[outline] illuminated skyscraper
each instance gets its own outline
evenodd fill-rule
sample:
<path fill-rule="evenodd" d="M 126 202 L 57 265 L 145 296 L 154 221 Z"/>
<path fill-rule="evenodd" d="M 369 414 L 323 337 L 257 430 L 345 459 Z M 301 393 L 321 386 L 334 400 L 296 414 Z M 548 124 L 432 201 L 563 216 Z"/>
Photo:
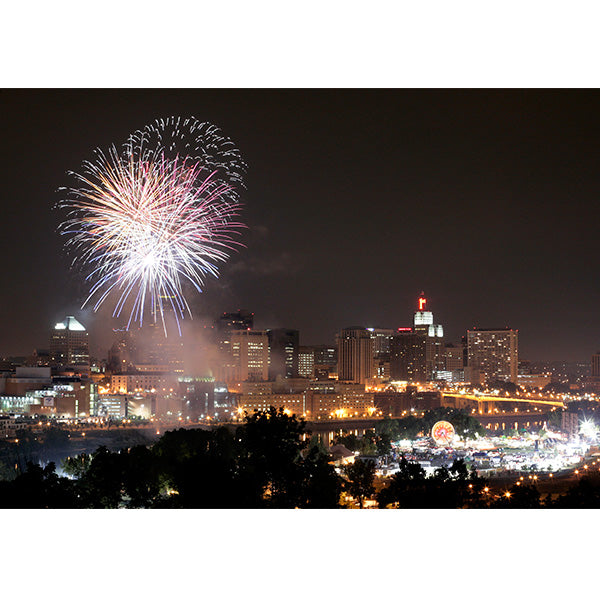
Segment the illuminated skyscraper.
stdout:
<path fill-rule="evenodd" d="M 410 328 L 400 328 L 396 334 L 392 337 L 390 344 L 390 375 L 391 379 L 396 381 L 423 382 L 427 381 L 426 360 L 426 345 L 427 337 L 421 333 L 416 333 Z"/>
<path fill-rule="evenodd" d="M 269 344 L 267 332 L 258 330 L 231 330 L 228 335 L 223 337 L 221 341 L 218 362 L 213 369 L 215 378 L 219 381 L 230 383 L 234 382 L 267 380 L 269 376 Z"/>
<path fill-rule="evenodd" d="M 425 337 L 425 367 L 427 380 L 434 380 L 438 371 L 444 370 L 444 362 L 443 339 L 444 334 L 442 325 L 434 324 L 433 313 L 426 310 L 427 300 L 423 291 L 418 300 L 418 308 L 414 315 L 414 333 Z"/>
<path fill-rule="evenodd" d="M 374 358 L 379 358 L 380 356 L 389 354 L 390 350 L 390 340 L 392 336 L 395 333 L 393 329 L 371 328 L 367 328 L 373 340 L 373 350 Z"/>
<path fill-rule="evenodd" d="M 269 342 L 269 379 L 274 379 L 278 376 L 286 378 L 294 378 L 298 376 L 298 362 L 299 334 L 298 330 L 288 329 L 271 329 L 267 331 Z"/>
<path fill-rule="evenodd" d="M 349 381 L 362 384 L 373 377 L 373 342 L 369 331 L 364 328 L 357 327 L 343 329 L 337 337 L 338 345 L 338 379 L 341 381 Z"/>
<path fill-rule="evenodd" d="M 314 347 L 310 346 L 300 346 L 298 353 L 298 375 L 301 377 L 312 378 L 314 374 L 315 358 L 315 354 Z"/>
<path fill-rule="evenodd" d="M 89 367 L 90 360 L 89 349 L 88 333 L 82 324 L 73 316 L 67 316 L 63 322 L 57 323 L 51 333 L 50 340 L 50 355 L 52 364 L 58 366 Z"/>
<path fill-rule="evenodd" d="M 475 328 L 467 331 L 468 370 L 472 383 L 487 382 L 495 380 L 508 381 L 517 384 L 518 380 L 518 331 L 509 328 L 497 329 L 486 329 Z"/>

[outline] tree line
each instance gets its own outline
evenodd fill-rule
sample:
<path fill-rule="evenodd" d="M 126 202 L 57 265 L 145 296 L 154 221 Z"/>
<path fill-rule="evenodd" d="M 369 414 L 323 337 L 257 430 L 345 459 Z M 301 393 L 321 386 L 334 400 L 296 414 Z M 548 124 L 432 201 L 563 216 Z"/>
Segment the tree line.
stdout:
<path fill-rule="evenodd" d="M 63 475 L 58 475 L 54 462 L 43 466 L 29 461 L 26 469 L 11 480 L 0 481 L 0 508 L 336 508 L 367 504 L 381 508 L 523 508 L 600 506 L 600 486 L 596 480 L 584 478 L 560 497 L 542 499 L 536 487 L 530 485 L 514 486 L 505 494 L 498 497 L 490 493 L 487 481 L 468 468 L 462 460 L 456 460 L 449 468 L 441 467 L 428 477 L 420 465 L 402 458 L 397 472 L 389 478 L 376 478 L 375 460 L 359 455 L 354 462 L 336 469 L 328 454 L 315 438 L 310 438 L 305 421 L 275 408 L 247 415 L 244 423 L 236 428 L 182 429 L 167 432 L 153 445 L 139 444 L 116 451 L 101 447 L 91 454 L 82 454 L 65 460 L 62 465 Z M 392 425 L 383 421 L 371 441 L 375 449 Z"/>

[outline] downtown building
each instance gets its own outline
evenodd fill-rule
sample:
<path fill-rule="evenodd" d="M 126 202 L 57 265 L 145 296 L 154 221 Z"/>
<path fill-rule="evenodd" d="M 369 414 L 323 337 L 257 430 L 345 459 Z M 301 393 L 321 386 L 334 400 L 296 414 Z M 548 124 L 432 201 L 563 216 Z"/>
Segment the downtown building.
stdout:
<path fill-rule="evenodd" d="M 267 331 L 234 329 L 223 333 L 219 341 L 219 350 L 216 363 L 213 367 L 214 378 L 218 381 L 229 384 L 247 381 L 269 380 L 269 340 Z"/>
<path fill-rule="evenodd" d="M 378 380 L 387 382 L 390 378 L 390 346 L 392 337 L 395 333 L 393 329 L 373 328 L 366 328 L 370 333 L 373 343 L 373 377 Z"/>
<path fill-rule="evenodd" d="M 288 378 L 295 378 L 299 376 L 299 330 L 278 328 L 267 330 L 267 334 L 269 343 L 269 379 L 275 380 L 277 377 Z"/>
<path fill-rule="evenodd" d="M 414 332 L 411 328 L 400 328 L 392 338 L 390 345 L 390 378 L 394 381 L 401 381 L 423 383 L 427 381 L 426 358 L 426 337 L 419 333 Z"/>
<path fill-rule="evenodd" d="M 245 412 L 251 414 L 256 410 L 266 410 L 270 407 L 280 408 L 289 414 L 294 414 L 309 420 L 324 420 L 338 418 L 347 418 L 368 417 L 373 415 L 375 411 L 373 400 L 373 393 L 365 392 L 364 385 L 331 380 L 327 381 L 315 381 L 309 382 L 304 380 L 304 389 L 293 389 L 288 392 L 278 391 L 276 382 L 269 382 L 265 387 L 258 384 L 241 384 L 241 393 L 238 398 L 238 413 L 241 417 Z"/>
<path fill-rule="evenodd" d="M 590 369 L 590 376 L 586 378 L 584 385 L 585 390 L 594 393 L 600 394 L 600 351 L 591 356 Z"/>
<path fill-rule="evenodd" d="M 317 345 L 313 346 L 300 346 L 298 352 L 298 376 L 306 378 L 328 379 L 334 377 L 337 373 L 337 348 L 330 345 Z"/>
<path fill-rule="evenodd" d="M 373 377 L 373 342 L 370 333 L 366 328 L 356 327 L 343 329 L 337 336 L 338 358 L 338 380 L 357 383 L 363 385 Z"/>
<path fill-rule="evenodd" d="M 467 331 L 467 363 L 465 379 L 474 384 L 482 384 L 497 380 L 518 384 L 518 331 L 507 327 L 499 329 L 489 329 L 475 328 Z"/>
<path fill-rule="evenodd" d="M 314 362 L 315 358 L 314 349 L 312 346 L 299 346 L 298 353 L 298 373 L 299 377 L 310 378 L 314 377 Z"/>
<path fill-rule="evenodd" d="M 253 329 L 254 323 L 254 313 L 241 309 L 235 312 L 225 312 L 216 320 L 215 325 L 217 331 L 222 332 L 245 330 L 249 330 Z"/>
<path fill-rule="evenodd" d="M 443 325 L 434 324 L 433 312 L 426 310 L 427 299 L 422 292 L 418 300 L 417 309 L 413 316 L 413 328 L 399 328 L 390 340 L 390 376 L 391 380 L 421 383 L 438 379 L 438 373 L 444 370 L 444 362 Z"/>
<path fill-rule="evenodd" d="M 64 321 L 57 323 L 51 332 L 50 339 L 50 362 L 53 367 L 58 370 L 62 369 L 75 371 L 85 373 L 89 373 L 90 361 L 88 333 L 83 325 L 73 316 L 67 316 Z"/>

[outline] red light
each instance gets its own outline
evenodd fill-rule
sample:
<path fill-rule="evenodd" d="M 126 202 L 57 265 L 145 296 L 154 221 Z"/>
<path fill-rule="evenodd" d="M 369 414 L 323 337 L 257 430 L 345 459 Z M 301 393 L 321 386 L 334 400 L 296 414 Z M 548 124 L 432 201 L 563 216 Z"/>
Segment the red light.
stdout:
<path fill-rule="evenodd" d="M 423 310 L 425 306 L 427 301 L 426 298 L 422 297 L 418 299 L 419 305 L 419 310 Z"/>

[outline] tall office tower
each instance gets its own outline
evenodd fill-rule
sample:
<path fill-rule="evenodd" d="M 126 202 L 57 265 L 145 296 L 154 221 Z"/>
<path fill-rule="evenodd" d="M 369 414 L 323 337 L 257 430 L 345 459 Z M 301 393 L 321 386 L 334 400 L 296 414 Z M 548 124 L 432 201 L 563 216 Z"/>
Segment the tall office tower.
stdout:
<path fill-rule="evenodd" d="M 298 373 L 299 377 L 312 378 L 314 374 L 315 354 L 314 347 L 310 346 L 299 346 L 298 353 Z"/>
<path fill-rule="evenodd" d="M 367 328 L 373 341 L 373 352 L 374 358 L 378 358 L 382 355 L 389 354 L 390 350 L 390 339 L 395 333 L 393 329 L 371 328 Z"/>
<path fill-rule="evenodd" d="M 337 336 L 338 348 L 338 379 L 341 381 L 350 381 L 364 385 L 367 380 L 372 378 L 373 374 L 373 344 L 370 333 L 367 329 L 356 327 L 343 329 Z"/>
<path fill-rule="evenodd" d="M 414 315 L 414 333 L 424 336 L 426 339 L 426 372 L 427 380 L 434 380 L 436 377 L 436 372 L 444 369 L 443 336 L 443 326 L 438 324 L 434 324 L 432 311 L 426 311 L 427 300 L 423 291 L 418 300 L 418 308 Z"/>
<path fill-rule="evenodd" d="M 236 312 L 224 313 L 219 317 L 215 323 L 218 331 L 222 332 L 236 330 L 249 330 L 253 328 L 253 324 L 254 314 L 244 310 L 239 310 Z"/>
<path fill-rule="evenodd" d="M 463 348 L 462 346 L 458 347 L 451 344 L 447 344 L 444 349 L 444 371 L 461 371 L 464 367 Z"/>
<path fill-rule="evenodd" d="M 57 323 L 51 333 L 50 340 L 50 355 L 52 364 L 56 366 L 89 367 L 90 362 L 88 333 L 80 322 L 72 316 L 67 316 L 63 322 Z"/>
<path fill-rule="evenodd" d="M 332 374 L 337 374 L 337 347 L 326 345 L 317 345 L 313 347 L 314 351 L 314 377 L 317 379 L 325 380 L 330 378 Z"/>
<path fill-rule="evenodd" d="M 426 354 L 427 352 L 427 336 L 420 333 L 416 333 L 410 328 L 400 328 L 390 341 L 390 379 L 397 381 L 422 382 L 427 382 Z"/>
<path fill-rule="evenodd" d="M 591 356 L 591 376 L 594 377 L 600 377 L 600 350 L 599 352 Z"/>
<path fill-rule="evenodd" d="M 481 383 L 496 380 L 508 381 L 517 384 L 518 380 L 518 331 L 509 328 L 495 329 L 486 329 L 474 328 L 467 331 L 467 345 L 469 377 L 472 383 Z"/>
<path fill-rule="evenodd" d="M 153 366 L 155 371 L 170 371 L 182 374 L 184 370 L 184 346 L 183 339 L 177 332 L 174 316 L 168 313 L 167 318 L 171 321 L 167 326 L 167 331 L 171 332 L 167 337 L 161 322 L 151 322 L 146 324 L 141 328 L 133 332 L 130 337 L 131 342 L 135 344 L 135 365 L 144 365 L 146 370 Z"/>
<path fill-rule="evenodd" d="M 233 330 L 221 340 L 218 361 L 213 370 L 216 380 L 228 383 L 246 381 L 256 381 L 267 380 L 269 376 L 269 345 L 268 336 L 265 331 L 253 330 Z"/>
<path fill-rule="evenodd" d="M 378 379 L 383 380 L 389 379 L 390 375 L 390 340 L 394 333 L 394 329 L 370 328 L 366 328 L 370 333 L 373 343 L 373 376 Z"/>
<path fill-rule="evenodd" d="M 315 366 L 325 366 L 330 367 L 334 369 L 337 367 L 337 348 L 333 346 L 325 345 L 318 345 L 313 347 L 314 353 L 314 362 Z"/>
<path fill-rule="evenodd" d="M 298 362 L 299 334 L 298 330 L 280 328 L 267 330 L 269 342 L 269 379 L 274 379 L 278 376 L 286 378 L 294 378 L 298 376 Z"/>

